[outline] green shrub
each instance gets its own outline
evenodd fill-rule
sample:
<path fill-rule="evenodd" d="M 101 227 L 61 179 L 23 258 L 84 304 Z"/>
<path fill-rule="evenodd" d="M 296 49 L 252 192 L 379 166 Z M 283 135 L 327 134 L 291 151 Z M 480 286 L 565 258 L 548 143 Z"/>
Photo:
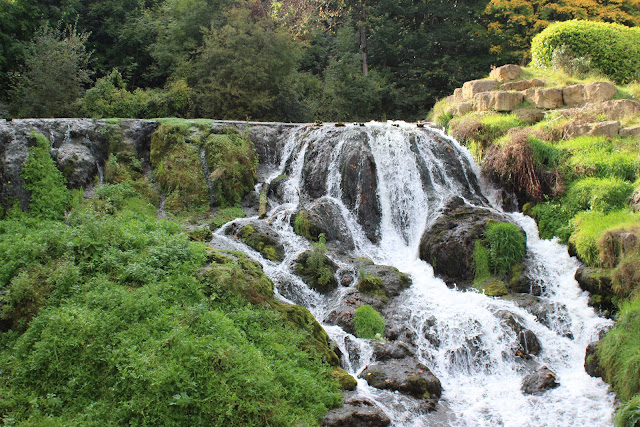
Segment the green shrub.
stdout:
<path fill-rule="evenodd" d="M 619 24 L 599 22 L 574 20 L 551 24 L 544 30 L 533 38 L 531 46 L 532 66 L 543 68 L 551 66 L 554 51 L 563 46 L 571 50 L 574 57 L 590 58 L 593 66 L 618 83 L 627 83 L 637 78 L 637 73 L 640 68 L 640 30 L 636 28 L 630 28 Z"/>
<path fill-rule="evenodd" d="M 474 287 L 480 288 L 485 282 L 491 278 L 491 275 L 489 267 L 489 251 L 483 244 L 480 240 L 477 240 L 474 245 L 473 259 L 474 279 Z"/>
<path fill-rule="evenodd" d="M 566 243 L 575 229 L 572 220 L 579 211 L 576 207 L 560 202 L 546 202 L 537 204 L 530 209 L 529 214 L 537 221 L 540 238 L 549 239 L 556 237 L 562 242 Z"/>
<path fill-rule="evenodd" d="M 371 339 L 379 339 L 384 337 L 385 322 L 382 316 L 374 308 L 369 305 L 364 305 L 356 308 L 353 320 L 356 333 L 356 336 L 360 338 Z"/>
<path fill-rule="evenodd" d="M 622 304 L 615 327 L 604 336 L 597 348 L 599 363 L 605 381 L 612 385 L 618 397 L 623 401 L 627 401 L 640 392 L 640 354 L 638 350 L 640 346 L 640 299 Z"/>
<path fill-rule="evenodd" d="M 510 223 L 495 223 L 488 225 L 485 234 L 485 238 L 488 244 L 489 254 L 489 262 L 492 272 L 500 274 L 506 274 L 512 266 L 522 260 L 526 252 L 526 237 L 517 225 Z"/>
<path fill-rule="evenodd" d="M 30 214 L 42 219 L 61 219 L 71 203 L 71 192 L 66 188 L 64 176 L 57 168 L 50 154 L 50 143 L 44 135 L 37 133 L 31 135 L 34 145 L 28 148 L 29 156 L 22 166 L 20 174 L 24 181 L 24 189 L 30 194 L 29 209 Z"/>
<path fill-rule="evenodd" d="M 578 214 L 573 221 L 575 227 L 575 231 L 569 239 L 569 243 L 574 246 L 576 252 L 581 260 L 586 264 L 590 266 L 597 266 L 601 263 L 599 242 L 602 236 L 607 230 L 637 225 L 640 221 L 640 213 L 635 213 L 628 209 L 622 209 L 606 213 L 599 211 L 585 211 Z"/>
<path fill-rule="evenodd" d="M 619 407 L 616 413 L 615 420 L 615 427 L 636 427 L 640 426 L 640 395 L 636 395 L 625 404 Z"/>
<path fill-rule="evenodd" d="M 616 177 L 612 178 L 584 178 L 573 183 L 569 188 L 563 201 L 563 204 L 567 204 L 577 210 L 597 210 L 607 212 L 625 207 L 629 197 L 632 193 L 634 189 L 633 185 L 619 178 Z"/>

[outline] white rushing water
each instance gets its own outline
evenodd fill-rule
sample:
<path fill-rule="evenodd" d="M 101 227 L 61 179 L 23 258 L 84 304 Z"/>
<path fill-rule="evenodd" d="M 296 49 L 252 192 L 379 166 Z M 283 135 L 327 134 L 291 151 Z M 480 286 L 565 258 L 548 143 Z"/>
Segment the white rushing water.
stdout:
<path fill-rule="evenodd" d="M 425 131 L 403 123 L 396 127 L 389 124 L 369 123 L 364 127 L 345 129 L 336 137 L 336 129 L 326 125 L 320 128 L 300 127 L 286 143 L 279 168 L 268 181 L 283 173 L 287 173 L 284 204 L 274 203 L 266 221 L 279 233 L 285 246 L 286 258 L 281 264 L 266 260 L 258 253 L 219 232 L 216 237 L 247 253 L 262 264 L 267 275 L 274 281 L 278 295 L 285 300 L 307 306 L 320 322 L 348 288 L 340 287 L 325 297 L 308 288 L 290 269 L 295 257 L 312 246 L 292 231 L 291 220 L 303 197 L 303 167 L 310 144 L 327 144 L 330 156 L 325 195 L 339 206 L 354 243 L 353 256 L 370 258 L 379 264 L 392 265 L 411 277 L 413 284 L 398 297 L 397 316 L 408 319 L 405 327 L 415 332 L 418 359 L 429 367 L 442 383 L 443 395 L 435 412 L 424 414 L 415 409 L 415 400 L 392 392 L 375 389 L 359 378 L 357 393 L 374 401 L 392 419 L 392 425 L 407 426 L 453 425 L 458 426 L 611 426 L 614 398 L 603 381 L 588 376 L 584 370 L 585 348 L 610 321 L 597 316 L 587 304 L 588 298 L 573 278 L 579 263 L 569 256 L 565 247 L 553 241 L 539 239 L 535 223 L 531 218 L 515 213 L 508 216 L 527 233 L 528 273 L 543 290 L 541 299 L 544 309 L 536 311 L 537 317 L 507 298 L 491 298 L 475 291 L 464 292 L 448 288 L 443 281 L 435 277 L 431 266 L 417 257 L 421 235 L 438 216 L 449 197 L 460 196 L 471 205 L 500 211 L 498 206 L 489 202 L 491 189 L 485 185 L 481 192 L 472 175 L 479 171 L 467 151 L 447 139 L 447 149 L 456 149 L 458 165 L 445 164 L 438 154 L 445 136 L 433 130 Z M 381 211 L 380 240 L 376 245 L 368 240 L 355 212 L 343 204 L 340 167 L 342 153 L 355 137 L 364 133 L 376 165 L 377 196 Z M 370 343 L 350 335 L 337 326 L 323 325 L 343 354 L 343 367 L 355 376 L 373 359 Z M 543 349 L 528 362 L 515 355 L 516 333 L 503 323 L 506 311 L 537 336 Z M 523 379 L 535 366 L 546 366 L 556 373 L 560 386 L 537 396 L 523 394 L 520 389 Z M 461 173 L 450 176 L 451 167 L 459 168 Z M 336 257 L 335 261 L 343 269 L 350 268 Z M 331 145 L 324 140 L 330 133 L 333 138 Z M 246 223 L 257 219 L 236 220 Z"/>

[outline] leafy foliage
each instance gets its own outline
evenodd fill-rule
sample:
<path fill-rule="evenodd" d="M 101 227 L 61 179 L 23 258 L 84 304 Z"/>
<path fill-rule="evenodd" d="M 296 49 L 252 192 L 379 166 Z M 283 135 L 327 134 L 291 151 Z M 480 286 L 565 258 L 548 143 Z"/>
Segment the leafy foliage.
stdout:
<path fill-rule="evenodd" d="M 489 263 L 492 271 L 499 274 L 506 274 L 512 266 L 522 260 L 526 251 L 526 237 L 517 225 L 510 223 L 494 223 L 487 226 L 485 233 L 485 238 L 488 244 L 489 255 Z"/>
<path fill-rule="evenodd" d="M 574 20 L 552 24 L 533 38 L 531 46 L 532 62 L 536 67 L 547 67 L 551 65 L 554 51 L 564 46 L 572 51 L 577 57 L 589 57 L 593 66 L 618 83 L 627 83 L 637 78 L 637 73 L 640 68 L 640 30 L 636 28 L 630 28 L 620 24 L 599 22 L 581 21 Z"/>
<path fill-rule="evenodd" d="M 353 320 L 356 334 L 359 338 L 372 339 L 379 339 L 384 336 L 385 322 L 381 315 L 372 307 L 369 305 L 363 305 L 356 308 Z"/>
<path fill-rule="evenodd" d="M 17 78 L 16 86 L 12 94 L 12 107 L 16 115 L 23 117 L 69 117 L 75 113 L 74 104 L 75 100 L 81 96 L 85 85 L 90 82 L 88 65 L 90 54 L 85 47 L 88 34 L 84 33 L 78 33 L 75 27 L 68 26 L 61 30 L 55 30 L 45 25 L 36 34 L 28 48 L 25 58 L 25 70 Z"/>
<path fill-rule="evenodd" d="M 33 145 L 29 149 L 29 156 L 23 165 L 20 174 L 24 181 L 24 189 L 28 191 L 30 196 L 29 209 L 36 217 L 50 219 L 61 219 L 66 209 L 70 207 L 71 199 L 71 194 L 66 187 L 63 175 L 56 167 L 54 162 L 49 153 L 50 149 L 50 144 L 46 137 L 38 133 L 32 133 Z"/>
<path fill-rule="evenodd" d="M 3 373 L 0 408 L 6 419 L 17 423 L 67 425 L 129 424 L 172 425 L 198 424 L 225 425 L 314 425 L 328 409 L 339 404 L 338 384 L 323 358 L 328 349 L 325 333 L 323 345 L 316 339 L 318 324 L 302 314 L 300 322 L 289 322 L 296 308 L 273 300 L 273 286 L 258 266 L 239 254 L 236 262 L 221 254 L 208 255 L 202 245 L 190 243 L 178 224 L 131 211 L 126 203 L 116 202 L 131 197 L 130 186 L 117 184 L 102 189 L 99 201 L 113 203 L 115 215 L 95 210 L 92 202 L 73 212 L 67 224 L 30 217 L 0 221 L 0 286 L 6 290 L 0 298 L 0 327 L 5 331 L 0 342 L 0 369 Z"/>

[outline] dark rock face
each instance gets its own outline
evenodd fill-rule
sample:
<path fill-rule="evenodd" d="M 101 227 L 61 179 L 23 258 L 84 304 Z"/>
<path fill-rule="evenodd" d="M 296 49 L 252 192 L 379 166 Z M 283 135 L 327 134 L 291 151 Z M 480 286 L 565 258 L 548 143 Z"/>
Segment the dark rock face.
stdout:
<path fill-rule="evenodd" d="M 521 388 L 522 392 L 526 394 L 539 395 L 548 390 L 559 386 L 559 384 L 556 380 L 556 375 L 545 366 L 538 369 L 525 377 Z"/>
<path fill-rule="evenodd" d="M 327 243 L 335 243 L 339 249 L 346 250 L 350 250 L 354 249 L 354 243 L 339 206 L 331 199 L 323 197 L 306 206 L 297 213 L 303 215 L 308 219 L 309 227 L 309 231 L 312 238 L 317 239 L 320 233 L 325 235 Z"/>
<path fill-rule="evenodd" d="M 340 167 L 342 178 L 341 186 L 345 205 L 356 213 L 358 219 L 363 228 L 368 239 L 375 243 L 380 240 L 379 227 L 381 216 L 381 211 L 377 197 L 377 188 L 376 165 L 372 154 L 366 142 L 366 134 L 362 133 L 362 142 L 347 145 L 343 152 Z"/>
<path fill-rule="evenodd" d="M 599 366 L 599 359 L 597 353 L 597 347 L 599 342 L 593 342 L 588 344 L 585 353 L 585 361 L 584 365 L 586 373 L 593 377 L 602 377 L 602 373 Z"/>
<path fill-rule="evenodd" d="M 370 386 L 382 389 L 397 391 L 419 399 L 439 399 L 442 392 L 441 384 L 438 378 L 429 370 L 427 366 L 419 362 L 414 357 L 409 357 L 398 360 L 396 359 L 380 362 L 374 365 L 370 365 L 359 375 L 367 381 Z"/>
<path fill-rule="evenodd" d="M 399 295 L 400 293 L 411 285 L 411 279 L 405 274 L 401 272 L 396 268 L 391 266 L 373 264 L 372 262 L 367 262 L 367 260 L 358 260 L 356 264 L 359 270 L 366 276 L 372 276 L 380 279 L 382 290 L 389 299 Z"/>
<path fill-rule="evenodd" d="M 615 305 L 612 300 L 613 296 L 610 273 L 602 269 L 581 266 L 576 272 L 575 278 L 582 289 L 590 293 L 589 305 L 601 311 L 611 311 L 615 309 Z"/>
<path fill-rule="evenodd" d="M 505 218 L 486 210 L 472 207 L 468 205 L 459 197 L 455 197 L 448 202 L 442 214 L 424 234 L 420 244 L 420 258 L 432 265 L 435 273 L 443 279 L 449 285 L 456 284 L 460 286 L 470 286 L 473 281 L 474 276 L 472 268 L 473 262 L 473 253 L 475 241 L 482 238 L 488 220 L 505 221 Z"/>
<path fill-rule="evenodd" d="M 536 335 L 530 330 L 523 327 L 519 319 L 509 311 L 501 310 L 496 313 L 496 316 L 502 319 L 503 323 L 515 332 L 518 340 L 516 354 L 522 356 L 538 355 L 542 349 L 541 345 Z"/>
<path fill-rule="evenodd" d="M 353 318 L 355 311 L 360 305 L 370 305 L 377 310 L 380 310 L 384 304 L 380 298 L 374 296 L 363 294 L 355 289 L 349 290 L 338 304 L 327 316 L 324 320 L 324 322 L 330 325 L 338 325 L 347 332 L 351 334 L 355 333 Z"/>
<path fill-rule="evenodd" d="M 413 350 L 405 343 L 396 341 L 392 341 L 383 343 L 377 342 L 373 343 L 374 357 L 376 361 L 386 361 L 392 359 L 401 359 L 407 357 L 411 357 L 415 355 Z"/>
<path fill-rule="evenodd" d="M 323 419 L 322 424 L 328 427 L 381 427 L 388 426 L 391 422 L 388 416 L 378 408 L 371 401 L 362 399 L 352 399 L 347 401 L 343 407 L 331 410 Z"/>

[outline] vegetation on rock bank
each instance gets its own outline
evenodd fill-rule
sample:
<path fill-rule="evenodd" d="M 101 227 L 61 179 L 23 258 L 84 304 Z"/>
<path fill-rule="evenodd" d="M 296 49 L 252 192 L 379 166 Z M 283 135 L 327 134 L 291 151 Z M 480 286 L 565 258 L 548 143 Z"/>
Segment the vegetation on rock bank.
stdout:
<path fill-rule="evenodd" d="M 346 373 L 337 367 L 338 358 L 329 346 L 326 333 L 306 309 L 277 301 L 273 296 L 273 285 L 257 264 L 239 253 L 220 252 L 190 241 L 179 222 L 156 219 L 158 199 L 151 186 L 144 176 L 135 174 L 125 152 L 113 151 L 111 181 L 95 191 L 95 198 L 76 202 L 73 209 L 63 179 L 48 153 L 48 142 L 40 134 L 23 169 L 23 179 L 48 191 L 31 190 L 30 212 L 24 214 L 17 206 L 1 214 L 0 223 L 0 408 L 5 425 L 111 425 L 134 424 L 157 425 L 316 425 L 329 408 L 341 405 L 340 383 L 353 387 Z M 210 134 L 202 144 L 238 142 L 239 134 Z M 170 128 L 159 135 L 186 135 Z M 154 156 L 167 145 L 156 144 Z M 178 197 L 184 207 L 198 207 L 184 202 Z M 162 170 L 162 178 L 174 171 Z"/>

